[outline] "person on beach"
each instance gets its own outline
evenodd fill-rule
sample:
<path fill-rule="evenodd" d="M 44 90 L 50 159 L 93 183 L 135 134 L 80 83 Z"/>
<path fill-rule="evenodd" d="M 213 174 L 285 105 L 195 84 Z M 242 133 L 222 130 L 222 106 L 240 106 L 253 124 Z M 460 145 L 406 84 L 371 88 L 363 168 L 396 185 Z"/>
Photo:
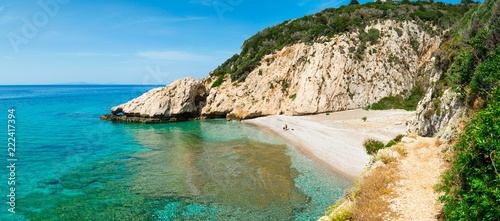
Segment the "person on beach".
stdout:
<path fill-rule="evenodd" d="M 285 126 L 283 128 L 284 131 L 287 131 L 288 129 L 288 127 L 286 123 Z"/>

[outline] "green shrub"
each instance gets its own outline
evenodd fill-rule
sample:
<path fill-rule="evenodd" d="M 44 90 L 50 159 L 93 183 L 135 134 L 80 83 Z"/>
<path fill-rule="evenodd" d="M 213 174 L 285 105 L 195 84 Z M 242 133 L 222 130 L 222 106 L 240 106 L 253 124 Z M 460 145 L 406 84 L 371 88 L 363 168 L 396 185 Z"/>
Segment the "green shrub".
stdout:
<path fill-rule="evenodd" d="M 366 122 L 367 118 L 366 116 L 365 116 L 361 118 L 363 122 Z"/>
<path fill-rule="evenodd" d="M 286 91 L 289 87 L 289 86 L 288 82 L 284 81 L 281 81 L 281 89 L 282 93 L 285 93 Z"/>
<path fill-rule="evenodd" d="M 490 97 L 490 101 L 488 107 L 479 112 L 469 123 L 466 127 L 455 146 L 455 157 L 451 168 L 445 173 L 442 184 L 439 188 L 445 194 L 439 199 L 445 204 L 444 208 L 445 220 L 500 220 L 500 175 L 499 171 L 500 167 L 500 89 L 497 88 L 495 93 Z"/>
<path fill-rule="evenodd" d="M 215 82 L 214 80 L 214 83 L 210 86 L 213 88 L 220 86 L 224 81 L 223 76 L 219 76 Z"/>
<path fill-rule="evenodd" d="M 390 147 L 402 141 L 400 140 L 405 136 L 401 134 L 397 136 L 393 139 L 388 142 L 385 146 L 386 147 Z"/>
<path fill-rule="evenodd" d="M 369 106 L 369 109 L 376 110 L 382 110 L 393 109 L 397 109 L 398 104 L 401 104 L 403 100 L 403 97 L 398 95 L 399 96 L 388 96 L 383 98 L 377 102 Z"/>
<path fill-rule="evenodd" d="M 454 62 L 450 68 L 450 72 L 451 72 L 448 76 L 448 85 L 452 86 L 456 92 L 461 92 L 464 87 L 470 83 L 472 76 L 474 72 L 476 62 L 474 57 L 473 48 L 463 48 L 460 52 L 455 58 Z"/>
<path fill-rule="evenodd" d="M 463 7 L 473 8 L 463 18 L 458 24 L 456 29 L 450 35 L 449 40 L 440 47 L 444 50 L 437 57 L 437 66 L 448 73 L 443 81 L 461 95 L 462 100 L 470 107 L 474 107 L 475 100 L 483 100 L 487 97 L 489 92 L 498 85 L 499 75 L 498 67 L 500 62 L 498 57 L 499 53 L 498 43 L 500 40 L 500 21 L 498 18 L 500 15 L 500 10 L 497 10 L 500 4 L 497 0 L 485 0 L 483 3 L 474 5 L 472 4 L 462 4 Z"/>
<path fill-rule="evenodd" d="M 417 11 L 411 14 L 412 17 L 417 17 L 422 20 L 425 21 L 435 21 L 439 20 L 442 15 L 443 17 L 443 14 L 438 10 L 419 10 L 421 11 Z"/>
<path fill-rule="evenodd" d="M 399 28 L 395 28 L 393 29 L 397 32 L 398 36 L 398 37 L 402 37 L 403 33 L 403 31 Z"/>
<path fill-rule="evenodd" d="M 292 100 L 295 100 L 297 95 L 295 94 L 291 95 L 288 97 Z"/>
<path fill-rule="evenodd" d="M 356 47 L 352 47 L 354 46 L 350 47 L 349 47 L 348 51 L 349 49 L 349 53 L 351 53 L 351 54 L 355 52 L 356 51 Z"/>
<path fill-rule="evenodd" d="M 377 41 L 378 43 L 378 41 L 380 37 L 380 31 L 378 29 L 372 28 L 373 29 L 369 29 L 367 33 L 368 38 L 368 42 L 369 40 L 373 46 Z"/>
<path fill-rule="evenodd" d="M 417 82 L 417 83 L 413 88 L 409 96 L 406 98 L 400 95 L 394 96 L 388 96 L 383 98 L 377 102 L 368 106 L 367 109 L 378 110 L 399 109 L 403 109 L 409 111 L 415 111 L 419 101 L 421 100 L 425 93 L 423 86 L 421 82 Z"/>
<path fill-rule="evenodd" d="M 420 44 L 418 40 L 412 40 L 411 39 L 410 44 L 415 52 L 418 52 L 418 49 Z"/>
<path fill-rule="evenodd" d="M 333 221 L 345 221 L 352 220 L 352 211 L 351 211 L 354 205 L 352 201 L 344 199 L 338 201 L 335 205 L 329 207 L 329 210 L 325 212 L 325 216 L 329 216 L 329 218 Z"/>
<path fill-rule="evenodd" d="M 364 145 L 366 150 L 368 154 L 374 154 L 380 149 L 384 148 L 385 146 L 383 142 L 378 140 L 372 139 L 368 139 L 366 140 L 365 140 L 363 145 Z"/>
<path fill-rule="evenodd" d="M 349 4 L 350 5 L 359 5 L 359 4 L 358 0 L 351 0 Z"/>
<path fill-rule="evenodd" d="M 485 98 L 492 89 L 499 86 L 500 80 L 500 48 L 495 55 L 491 55 L 489 59 L 478 66 L 474 74 L 470 83 L 470 88 L 469 101 L 474 100 L 477 96 Z"/>

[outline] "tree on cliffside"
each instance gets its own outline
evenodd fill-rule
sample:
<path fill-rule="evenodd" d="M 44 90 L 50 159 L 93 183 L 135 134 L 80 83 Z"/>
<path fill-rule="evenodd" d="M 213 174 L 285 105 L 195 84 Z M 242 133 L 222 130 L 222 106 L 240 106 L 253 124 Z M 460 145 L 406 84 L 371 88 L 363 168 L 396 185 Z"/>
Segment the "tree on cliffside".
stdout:
<path fill-rule="evenodd" d="M 350 5 L 359 5 L 359 4 L 358 0 L 351 0 L 349 4 Z"/>

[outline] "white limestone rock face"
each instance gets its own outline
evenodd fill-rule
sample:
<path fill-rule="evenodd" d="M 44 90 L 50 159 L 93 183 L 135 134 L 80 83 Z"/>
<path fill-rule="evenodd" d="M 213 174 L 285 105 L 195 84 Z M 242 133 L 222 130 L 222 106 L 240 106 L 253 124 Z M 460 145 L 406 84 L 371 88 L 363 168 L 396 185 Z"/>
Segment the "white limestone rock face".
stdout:
<path fill-rule="evenodd" d="M 366 27 L 366 31 L 373 28 L 378 29 L 381 36 L 375 44 L 366 41 L 366 50 L 358 50 L 361 43 L 358 37 L 359 33 L 349 33 L 338 35 L 330 39 L 310 44 L 300 43 L 286 47 L 275 53 L 264 57 L 260 65 L 248 75 L 244 82 L 231 82 L 228 76 L 221 86 L 210 89 L 207 99 L 207 104 L 202 110 L 202 115 L 209 115 L 227 113 L 228 119 L 243 119 L 266 115 L 282 114 L 291 115 L 301 115 L 344 110 L 364 107 L 390 95 L 408 94 L 417 80 L 417 71 L 424 59 L 430 59 L 428 55 L 435 50 L 441 41 L 439 36 L 428 34 L 411 21 L 401 22 L 386 20 Z M 206 85 L 208 89 L 216 78 L 207 78 Z M 411 41 L 419 41 L 418 47 L 412 46 Z M 396 28 L 401 29 L 400 36 L 396 33 Z"/>
<path fill-rule="evenodd" d="M 181 79 L 164 88 L 154 89 L 131 101 L 113 108 L 113 115 L 103 116 L 103 119 L 136 122 L 130 118 L 154 118 L 158 119 L 181 116 L 198 117 L 224 117 L 235 120 L 276 114 L 301 115 L 329 112 L 360 108 L 374 103 L 387 96 L 408 95 L 419 77 L 430 76 L 431 84 L 439 79 L 441 74 L 434 69 L 432 55 L 438 48 L 441 42 L 440 37 L 426 32 L 413 21 L 398 22 L 390 20 L 386 20 L 366 26 L 365 31 L 376 28 L 380 33 L 380 38 L 374 43 L 361 41 L 357 32 L 340 34 L 330 39 L 325 38 L 309 44 L 301 43 L 288 46 L 277 52 L 264 57 L 259 66 L 252 71 L 243 82 L 232 82 L 228 73 L 220 86 L 210 88 L 216 77 L 209 77 L 203 80 Z M 441 103 L 440 111 L 444 114 L 435 111 L 433 119 L 429 118 L 432 91 L 428 91 L 426 97 L 419 105 L 416 118 L 409 126 L 409 131 L 417 131 L 421 135 L 434 135 L 450 122 L 456 122 L 464 112 L 452 112 L 458 108 L 456 96 L 450 92 Z M 122 111 L 128 119 L 123 119 L 115 116 Z M 449 131 L 442 133 L 448 137 Z"/>
<path fill-rule="evenodd" d="M 441 138 L 447 140 L 455 140 L 460 132 L 455 129 L 459 128 L 461 121 L 467 117 L 467 112 L 465 107 L 461 103 L 459 99 L 459 95 L 450 89 L 445 90 L 441 97 L 438 100 L 437 98 L 431 99 L 434 92 L 431 88 L 424 98 L 419 103 L 417 109 L 415 118 L 410 123 L 408 128 L 409 132 L 415 132 L 422 136 L 430 137 L 436 135 Z"/>
<path fill-rule="evenodd" d="M 429 83 L 430 87 L 427 90 L 425 95 L 418 104 L 415 117 L 408 125 L 408 132 L 418 133 L 418 135 L 426 137 L 436 136 L 446 140 L 455 140 L 460 132 L 456 130 L 459 126 L 462 120 L 467 117 L 467 109 L 459 99 L 460 95 L 448 88 L 449 89 L 440 88 L 437 84 L 443 73 L 434 67 L 434 58 L 432 57 L 429 59 L 424 59 L 420 66 L 420 71 L 429 76 Z M 430 57 L 431 53 L 426 56 Z M 444 90 L 443 93 L 439 91 Z"/>
<path fill-rule="evenodd" d="M 139 97 L 132 100 L 124 104 L 119 105 L 111 109 L 113 115 L 121 113 L 128 117 L 162 118 L 166 118 L 183 115 L 190 116 L 188 115 L 197 116 L 205 104 L 206 90 L 202 80 L 200 79 L 182 78 L 165 87 L 152 89 Z"/>

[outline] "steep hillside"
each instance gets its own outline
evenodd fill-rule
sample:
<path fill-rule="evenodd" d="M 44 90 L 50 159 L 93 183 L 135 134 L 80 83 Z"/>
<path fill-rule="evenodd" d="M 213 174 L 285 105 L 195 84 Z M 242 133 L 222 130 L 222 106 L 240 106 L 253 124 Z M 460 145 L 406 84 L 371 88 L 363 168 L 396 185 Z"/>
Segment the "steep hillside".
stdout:
<path fill-rule="evenodd" d="M 207 99 L 207 105 L 202 109 L 202 114 L 209 116 L 213 114 L 228 113 L 229 119 L 244 119 L 258 116 L 279 114 L 300 115 L 335 111 L 365 107 L 387 96 L 402 94 L 408 96 L 419 77 L 418 69 L 420 64 L 431 59 L 430 55 L 437 48 L 441 41 L 440 37 L 432 34 L 421 27 L 414 21 L 399 22 L 394 20 L 385 20 L 368 25 L 363 31 L 373 36 L 371 41 L 363 42 L 358 31 L 337 35 L 330 39 L 325 38 L 322 42 L 308 44 L 300 43 L 285 47 L 276 53 L 265 56 L 260 64 L 248 74 L 244 82 L 233 82 L 228 74 L 221 85 L 210 90 Z M 210 79 L 214 80 L 218 77 L 213 77 L 206 80 L 209 87 Z"/>
<path fill-rule="evenodd" d="M 453 22 L 462 16 L 468 7 L 461 5 L 448 5 L 441 3 L 369 3 L 365 5 L 344 6 L 338 9 L 328 9 L 316 14 L 293 20 L 266 29 L 244 42 L 241 54 L 234 56 L 212 72 L 204 81 L 203 97 L 194 92 L 200 88 L 199 82 L 187 82 L 184 87 L 179 82 L 153 93 L 157 99 L 151 99 L 146 96 L 126 104 L 115 107 L 112 115 L 103 116 L 103 119 L 131 122 L 160 122 L 201 117 L 226 117 L 230 119 L 242 119 L 275 114 L 301 115 L 350 109 L 365 107 L 385 97 L 397 97 L 405 98 L 413 95 L 411 100 L 418 101 L 422 92 L 420 87 L 414 88 L 414 85 L 421 85 L 428 77 L 427 73 L 421 71 L 425 64 L 433 63 L 434 59 L 431 55 L 437 49 L 443 35 Z M 188 93 L 183 99 L 168 98 L 168 102 L 157 94 L 177 94 L 171 88 Z M 415 108 L 417 104 L 410 104 L 410 109 Z"/>
<path fill-rule="evenodd" d="M 475 9 L 467 14 L 461 22 L 453 37 L 442 46 L 443 50 L 455 52 L 448 55 L 452 62 L 442 78 L 436 85 L 442 84 L 446 88 L 456 94 L 459 102 L 467 111 L 470 118 L 459 137 L 454 149 L 453 163 L 449 171 L 445 175 L 440 189 L 445 194 L 440 198 L 444 203 L 445 220 L 500 220 L 500 174 L 498 170 L 500 166 L 500 31 L 500 0 L 486 0 Z M 440 88 L 434 87 L 432 96 L 439 97 Z M 441 64 L 447 62 L 446 57 L 442 57 Z M 453 107 L 445 106 L 446 110 L 453 110 Z"/>
<path fill-rule="evenodd" d="M 423 29 L 434 34 L 440 35 L 442 31 L 448 29 L 459 18 L 464 14 L 468 7 L 463 5 L 452 5 L 440 3 L 431 4 L 422 2 L 409 3 L 411 2 L 403 3 L 384 2 L 386 3 L 369 3 L 361 5 L 342 6 L 336 9 L 335 8 L 327 9 L 315 14 L 298 19 L 287 21 L 275 26 L 267 28 L 253 36 L 244 42 L 241 53 L 235 55 L 213 71 L 209 76 L 216 77 L 217 81 L 212 86 L 216 87 L 223 81 L 226 74 L 230 75 L 232 81 L 244 81 L 247 76 L 259 66 L 263 57 L 269 54 L 279 51 L 285 47 L 300 43 L 311 44 L 315 42 L 321 42 L 325 39 L 331 38 L 342 33 L 347 33 L 360 32 L 360 40 L 357 52 L 363 52 L 366 42 L 373 40 L 373 33 L 366 33 L 362 32 L 366 27 L 381 20 L 391 20 L 400 22 L 409 21 L 414 21 Z M 394 29 L 401 34 L 401 29 Z"/>
<path fill-rule="evenodd" d="M 497 16 L 499 12 L 497 1 L 493 0 L 477 5 L 474 10 L 469 11 L 453 30 L 443 37 L 443 42 L 434 54 L 436 59 L 425 72 L 431 76 L 426 94 L 417 109 L 417 116 L 409 130 L 417 132 L 423 136 L 432 136 L 436 134 L 446 139 L 455 139 L 457 134 L 455 130 L 459 126 L 461 119 L 466 118 L 468 109 L 477 110 L 485 107 L 488 96 L 497 85 L 499 78 L 498 71 L 495 67 L 498 54 L 497 44 L 500 38 L 499 33 L 500 23 Z"/>

